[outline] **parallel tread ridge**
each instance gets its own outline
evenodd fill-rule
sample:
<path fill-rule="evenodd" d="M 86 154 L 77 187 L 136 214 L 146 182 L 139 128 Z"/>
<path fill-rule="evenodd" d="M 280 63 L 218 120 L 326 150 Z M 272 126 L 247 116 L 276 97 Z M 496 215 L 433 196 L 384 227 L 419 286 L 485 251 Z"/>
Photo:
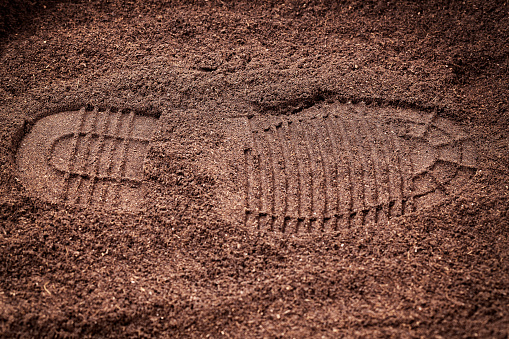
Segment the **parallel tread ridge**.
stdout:
<path fill-rule="evenodd" d="M 301 213 L 302 206 L 301 187 L 302 178 L 300 172 L 299 165 L 299 161 L 296 157 L 296 152 L 295 145 L 293 141 L 292 130 L 292 124 L 294 127 L 296 123 L 291 121 L 287 121 L 283 124 L 286 144 L 288 151 L 288 164 L 287 168 L 291 170 L 289 181 L 294 183 L 292 190 L 293 199 L 295 204 L 293 209 L 293 216 L 289 213 L 285 218 L 286 224 L 285 231 L 292 232 L 298 232 L 298 222 L 294 224 L 292 221 L 299 220 Z M 288 204 L 288 208 L 290 209 L 291 204 Z M 295 180 L 291 180 L 292 177 L 297 179 Z"/>
<path fill-rule="evenodd" d="M 244 158 L 244 176 L 245 174 L 244 181 L 245 179 L 244 186 L 245 190 L 244 191 L 245 204 L 244 205 L 244 212 L 245 217 L 244 224 L 247 225 L 249 216 L 252 212 L 252 207 L 250 201 L 250 173 L 252 173 L 252 168 L 250 168 L 249 161 L 251 149 L 249 145 L 244 145 L 242 151 Z M 251 132 L 247 129 L 247 136 Z"/>
<path fill-rule="evenodd" d="M 352 124 L 356 124 L 358 133 L 352 133 L 356 135 L 356 139 L 359 149 L 362 150 L 360 153 L 366 161 L 362 161 L 365 176 L 364 177 L 365 188 L 366 188 L 364 198 L 364 209 L 365 213 L 375 208 L 379 205 L 378 196 L 378 186 L 376 170 L 374 165 L 373 150 L 371 146 L 367 141 L 369 132 L 363 125 L 365 118 L 358 115 L 364 113 L 359 110 L 354 112 L 351 116 Z M 366 191 L 369 190 L 369 195 Z"/>
<path fill-rule="evenodd" d="M 406 214 L 409 208 L 412 213 L 414 209 L 414 205 L 413 192 L 415 191 L 414 187 L 413 174 L 410 174 L 406 179 L 404 175 L 403 167 L 405 160 L 402 154 L 402 149 L 397 137 L 394 132 L 389 132 L 390 138 L 398 157 L 398 161 L 401 171 L 403 198 L 402 214 Z M 414 173 L 414 167 L 411 160 L 406 161 L 406 162 L 410 169 L 410 173 Z"/>
<path fill-rule="evenodd" d="M 335 119 L 331 119 L 331 122 L 336 125 L 336 130 L 340 138 L 340 139 L 335 148 L 340 149 L 346 154 L 347 163 L 346 170 L 348 174 L 348 182 L 350 195 L 348 204 L 342 212 L 338 214 L 338 218 L 342 216 L 346 213 L 348 225 L 350 226 L 352 221 L 352 215 L 354 212 L 354 206 L 355 194 L 354 192 L 364 185 L 357 185 L 360 187 L 356 187 L 353 177 L 352 172 L 354 169 L 354 157 L 351 151 L 351 143 L 347 135 L 345 127 L 344 120 L 337 117 Z M 339 194 L 339 181 L 338 183 L 338 210 L 341 203 L 341 198 Z M 335 133 L 332 133 L 334 139 L 335 137 Z"/>
<path fill-rule="evenodd" d="M 271 140 L 270 139 L 267 143 L 267 147 L 269 151 L 268 154 L 268 164 L 270 169 L 270 173 L 272 188 L 272 202 L 270 210 L 271 215 L 275 215 L 276 201 L 276 167 L 274 163 L 275 159 L 273 152 Z M 267 135 L 267 136 L 271 135 L 270 131 Z"/>
<path fill-rule="evenodd" d="M 377 210 L 381 203 L 379 199 L 379 190 L 378 171 L 375 165 L 375 158 L 374 150 L 369 140 L 370 132 L 366 127 L 365 122 L 366 118 L 361 115 L 365 112 L 358 107 L 357 109 L 352 117 L 352 121 L 355 121 L 359 131 L 357 139 L 363 150 L 362 154 L 366 160 L 363 164 L 368 183 L 370 201 L 368 201 L 368 195 L 365 195 L 365 209 L 363 212 L 365 216 L 369 213 L 373 213 L 373 220 L 375 224 L 377 221 Z M 364 219 L 362 223 L 366 223 L 366 219 Z"/>
<path fill-rule="evenodd" d="M 99 175 L 100 163 L 100 158 L 103 152 L 104 148 L 105 134 L 109 126 L 110 119 L 109 116 L 110 111 L 109 110 L 105 112 L 106 121 L 104 123 L 103 128 L 101 133 L 99 133 L 98 148 L 94 158 L 93 159 L 91 165 L 95 167 L 92 171 L 89 180 L 88 186 L 86 190 L 88 199 L 87 203 L 90 203 L 92 199 L 94 190 L 97 184 L 97 180 Z"/>
<path fill-rule="evenodd" d="M 389 204 L 397 207 L 396 215 L 403 215 L 402 206 L 404 197 L 403 192 L 403 179 L 404 181 L 402 170 L 400 164 L 400 158 L 389 132 L 383 134 L 378 125 L 368 120 L 368 124 L 371 123 L 372 128 L 377 135 L 381 136 L 382 140 L 380 149 L 384 157 L 388 172 L 389 186 Z M 396 173 L 391 170 L 390 165 L 392 163 L 396 171 Z M 388 213 L 391 213 L 390 209 Z"/>
<path fill-rule="evenodd" d="M 389 218 L 388 204 L 390 204 L 392 200 L 392 190 L 390 176 L 390 170 L 387 159 L 387 156 L 383 149 L 373 136 L 374 133 L 381 138 L 384 138 L 382 133 L 374 126 L 369 118 L 366 115 L 362 121 L 364 123 L 368 138 L 368 142 L 372 153 L 373 165 L 375 173 L 377 186 L 377 202 L 375 219 L 377 223 L 380 221 L 379 214 L 386 212 L 387 214 L 387 218 Z M 384 201 L 382 198 L 384 194 L 388 198 Z"/>
<path fill-rule="evenodd" d="M 316 167 L 317 160 L 313 158 L 313 152 L 311 151 L 311 147 L 307 124 L 303 123 L 301 125 L 304 136 L 305 148 L 304 146 L 306 156 L 308 160 L 310 166 L 308 166 L 309 188 L 309 200 L 310 198 L 309 217 L 307 221 L 308 223 L 308 231 L 311 231 L 311 223 L 315 218 L 314 216 L 316 213 L 315 209 L 317 204 L 316 203 L 317 196 L 315 193 L 314 187 L 316 183 L 314 176 L 317 172 Z"/>
<path fill-rule="evenodd" d="M 324 133 L 323 124 L 324 126 L 324 118 L 319 119 L 314 120 L 315 129 L 320 132 L 317 133 L 318 137 L 316 143 L 318 147 L 314 148 L 318 150 L 320 160 L 322 168 L 323 182 L 323 196 L 324 198 L 322 214 L 322 220 L 331 219 L 328 215 L 329 206 L 330 204 L 328 194 L 328 187 L 331 187 L 331 179 L 329 171 L 330 167 L 328 164 L 328 158 L 324 153 L 324 149 L 323 145 L 327 142 L 326 133 Z M 322 228 L 324 228 L 326 224 L 322 223 Z M 318 125 L 318 121 L 323 122 Z"/>
<path fill-rule="evenodd" d="M 113 168 L 114 159 L 114 155 L 117 150 L 117 144 L 114 140 L 108 156 L 108 162 L 106 168 L 106 176 L 111 176 Z M 114 124 L 114 135 L 118 136 L 120 132 L 120 128 L 122 113 L 123 112 L 119 111 L 114 115 L 113 121 L 109 120 L 110 127 L 113 122 Z M 105 199 L 105 195 L 106 196 L 108 191 L 106 185 L 105 185 L 101 193 L 100 197 L 101 201 Z"/>
<path fill-rule="evenodd" d="M 298 188 L 297 195 L 298 207 L 297 211 L 298 211 L 297 223 L 296 227 L 295 232 L 299 232 L 299 228 L 305 219 L 304 204 L 303 200 L 305 193 L 305 187 L 304 189 L 305 181 L 305 177 L 303 173 L 303 166 L 302 162 L 303 156 L 302 156 L 298 141 L 296 141 L 296 134 L 298 134 L 298 130 L 299 128 L 298 124 L 295 120 L 294 122 L 288 124 L 288 132 L 290 139 L 289 139 L 292 150 L 293 148 L 293 153 L 296 158 L 296 170 L 298 178 Z"/>
<path fill-rule="evenodd" d="M 255 186 L 254 179 L 255 174 L 255 170 L 253 162 L 253 154 L 254 152 L 253 147 L 252 131 L 250 121 L 248 117 L 245 122 L 246 134 L 248 137 L 248 145 L 246 145 L 244 150 L 245 160 L 246 186 L 245 197 L 246 195 L 246 225 L 250 216 L 256 217 L 258 213 L 258 204 L 256 200 Z"/>
<path fill-rule="evenodd" d="M 262 215 L 265 219 L 269 216 L 273 215 L 273 207 L 274 203 L 273 196 L 274 191 L 273 170 L 271 167 L 271 162 L 270 155 L 267 157 L 270 152 L 265 152 L 271 146 L 268 146 L 265 138 L 266 132 L 258 128 L 254 134 L 255 146 L 258 150 L 258 156 L 260 168 L 260 176 L 261 198 L 261 211 Z M 271 229 L 270 220 L 269 222 L 268 228 Z M 266 219 L 264 224 L 268 223 Z"/>
<path fill-rule="evenodd" d="M 288 164 L 289 160 L 290 160 L 286 143 L 284 138 L 281 137 L 281 132 L 282 134 L 283 127 L 286 122 L 282 122 L 280 126 L 275 126 L 275 136 L 276 136 L 281 149 L 281 155 L 283 159 L 283 165 L 285 180 L 285 193 L 283 213 L 283 220 L 281 232 L 285 232 L 286 230 L 287 222 L 289 218 L 288 212 L 289 200 L 289 179 L 290 181 L 289 175 L 289 171 L 290 167 Z"/>
<path fill-rule="evenodd" d="M 356 160 L 352 161 L 360 172 L 360 182 L 357 182 L 357 188 L 359 195 L 357 200 L 360 206 L 356 209 L 355 206 L 351 209 L 352 217 L 356 216 L 360 217 L 361 224 L 365 224 L 365 211 L 368 211 L 367 192 L 367 175 L 365 165 L 361 157 L 364 158 L 364 153 L 361 148 L 362 148 L 358 139 L 357 133 L 352 133 L 348 139 L 348 133 L 345 133 L 345 142 L 347 139 L 350 146 L 349 148 L 353 150 L 355 156 L 351 158 Z M 339 119 L 341 122 L 345 130 L 355 131 L 354 120 L 350 114 L 347 114 L 348 118 Z M 354 195 L 353 203 L 355 204 L 356 196 Z"/>
<path fill-rule="evenodd" d="M 261 140 L 260 132 L 255 128 L 253 128 L 252 121 L 250 121 L 250 127 L 253 145 L 254 153 L 254 160 L 255 168 L 257 168 L 256 172 L 258 176 L 259 198 L 259 209 L 260 213 L 266 213 L 266 208 L 267 200 L 264 196 L 268 194 L 266 185 L 267 183 L 266 177 L 263 165 L 263 150 L 261 146 Z"/>
<path fill-rule="evenodd" d="M 88 164 L 89 160 L 93 135 L 93 131 L 97 128 L 98 118 L 98 108 L 95 106 L 92 112 L 92 117 L 93 121 L 91 127 L 90 133 L 88 133 L 84 136 L 85 140 L 85 150 L 84 159 L 81 168 L 81 172 L 84 173 Z M 81 188 L 83 184 L 84 178 L 83 176 L 78 176 L 78 183 L 76 187 L 76 193 L 80 192 Z M 76 194 L 76 198 L 74 203 L 79 203 L 83 199 L 88 201 L 87 195 L 81 196 L 83 195 Z"/>
<path fill-rule="evenodd" d="M 71 145 L 72 150 L 68 160 L 68 169 L 64 176 L 64 180 L 62 194 L 62 200 L 67 201 L 69 197 L 70 182 L 71 178 L 71 173 L 73 172 L 76 161 L 78 143 L 85 121 L 87 113 L 85 107 L 82 107 L 79 112 L 79 121 L 78 126 L 76 130 L 73 135 L 73 139 L 72 140 Z"/>
<path fill-rule="evenodd" d="M 250 132 L 250 136 L 252 144 L 252 150 L 251 155 L 253 164 L 254 172 L 254 184 L 253 186 L 255 195 L 256 207 L 257 213 L 254 215 L 255 219 L 256 227 L 259 229 L 261 225 L 260 221 L 261 215 L 264 209 L 264 202 L 263 197 L 264 191 L 262 187 L 263 183 L 261 163 L 261 151 L 257 144 L 257 139 L 255 135 L 258 131 L 253 127 L 253 122 L 250 118 L 248 121 L 248 127 Z"/>
<path fill-rule="evenodd" d="M 336 211 L 334 217 L 336 222 L 334 225 L 334 230 L 337 230 L 338 224 L 338 219 L 342 213 L 340 210 L 340 200 L 339 177 L 339 168 L 338 162 L 340 158 L 338 151 L 339 148 L 335 133 L 331 132 L 332 127 L 330 125 L 334 123 L 332 117 L 324 120 L 327 135 L 331 143 L 334 159 L 337 159 L 334 162 L 334 167 L 336 182 L 335 188 L 336 190 Z M 348 188 L 350 193 L 349 200 L 349 206 L 345 207 L 350 211 L 351 210 L 352 202 L 352 189 L 350 167 L 351 166 L 347 166 L 347 170 L 348 182 L 349 183 Z"/>
<path fill-rule="evenodd" d="M 268 139 L 269 158 L 271 163 L 272 173 L 273 201 L 271 213 L 271 229 L 274 229 L 277 216 L 283 214 L 280 207 L 284 204 L 282 196 L 286 193 L 281 188 L 283 180 L 282 179 L 281 169 L 277 160 L 278 158 L 278 154 L 277 150 L 278 144 L 275 138 L 276 130 L 274 125 L 270 125 L 267 135 Z"/>
<path fill-rule="evenodd" d="M 134 111 L 130 111 L 128 121 L 125 138 L 123 140 L 120 159 L 119 171 L 114 187 L 115 196 L 114 200 L 116 205 L 120 205 L 121 186 L 120 184 L 125 174 L 127 160 L 127 156 L 130 140 L 131 135 L 133 130 L 135 114 Z"/>

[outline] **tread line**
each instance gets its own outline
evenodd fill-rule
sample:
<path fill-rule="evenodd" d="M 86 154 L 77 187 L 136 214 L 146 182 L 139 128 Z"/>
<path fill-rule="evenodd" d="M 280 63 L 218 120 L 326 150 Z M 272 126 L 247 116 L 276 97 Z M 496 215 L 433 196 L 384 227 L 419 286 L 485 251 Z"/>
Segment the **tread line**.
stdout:
<path fill-rule="evenodd" d="M 371 124 L 367 116 L 362 117 L 364 118 L 360 118 L 360 122 L 363 126 L 366 133 L 367 138 L 364 143 L 368 145 L 371 155 L 372 160 L 371 164 L 372 166 L 375 184 L 376 199 L 375 203 L 374 220 L 377 225 L 381 219 L 380 214 L 385 212 L 383 210 L 385 206 L 388 211 L 388 205 L 391 198 L 390 187 L 390 181 L 388 172 L 389 170 L 388 166 L 385 160 L 385 155 L 381 148 L 373 136 L 374 132 L 380 139 L 382 136 L 375 132 L 379 132 Z M 389 215 L 388 216 L 383 219 L 388 219 Z M 382 198 L 386 195 L 386 199 Z"/>
<path fill-rule="evenodd" d="M 282 232 L 285 232 L 289 215 L 288 216 L 289 196 L 290 193 L 289 188 L 289 175 L 290 167 L 288 164 L 290 159 L 287 146 L 285 139 L 281 136 L 283 127 L 286 122 L 282 122 L 279 126 L 275 126 L 276 133 L 275 134 L 279 143 L 281 149 L 283 161 L 283 167 L 285 178 L 285 194 L 283 212 L 282 218 L 283 216 Z"/>
<path fill-rule="evenodd" d="M 358 195 L 358 199 L 356 199 L 356 195 L 354 192 L 352 195 L 352 205 L 350 211 L 353 214 L 358 213 L 365 210 L 365 204 L 366 186 L 364 168 L 357 153 L 359 152 L 358 146 L 354 146 L 355 142 L 354 138 L 349 138 L 349 136 L 346 132 L 349 126 L 352 131 L 353 127 L 350 123 L 347 127 L 347 121 L 345 117 L 341 117 L 335 121 L 339 123 L 340 129 L 342 136 L 342 140 L 345 144 L 344 150 L 349 154 L 351 160 L 349 164 L 354 172 L 358 172 L 359 176 L 355 176 L 361 181 L 355 181 L 353 175 L 350 176 L 352 182 L 353 192 L 357 191 Z M 356 207 L 356 202 L 361 206 Z M 357 152 L 353 153 L 356 148 Z"/>
<path fill-rule="evenodd" d="M 69 195 L 68 197 L 70 186 L 71 174 L 74 170 L 74 168 L 76 161 L 77 151 L 78 145 L 78 141 L 82 132 L 87 113 L 85 107 L 82 107 L 79 112 L 80 113 L 78 126 L 77 130 L 73 133 L 72 146 L 71 145 L 72 150 L 68 160 L 68 169 L 64 176 L 64 184 L 62 194 L 62 200 L 67 202 Z"/>
<path fill-rule="evenodd" d="M 114 197 L 115 204 L 119 204 L 120 202 L 121 185 L 120 184 L 125 174 L 126 165 L 127 159 L 127 155 L 130 141 L 130 137 L 133 129 L 135 114 L 133 110 L 129 114 L 128 121 L 125 138 L 123 139 L 119 167 L 119 172 L 117 177 L 116 175 L 116 182 L 114 186 L 115 194 L 115 199 Z"/>
<path fill-rule="evenodd" d="M 281 214 L 282 200 L 283 200 L 282 196 L 283 192 L 281 185 L 281 169 L 277 160 L 278 156 L 276 151 L 277 145 L 275 138 L 275 133 L 276 133 L 274 124 L 270 126 L 266 133 L 268 140 L 268 144 L 269 156 L 272 172 L 272 178 L 273 196 L 270 224 L 271 222 L 271 229 L 274 229 L 275 224 L 277 216 Z"/>
<path fill-rule="evenodd" d="M 336 137 L 331 131 L 331 127 L 330 125 L 333 118 L 329 117 L 324 119 L 324 124 L 327 136 L 330 141 L 333 157 L 336 160 L 331 162 L 334 164 L 333 169 L 335 176 L 336 203 L 336 211 L 334 215 L 335 219 L 334 230 L 337 230 L 338 224 L 338 220 L 341 213 L 340 210 L 340 198 L 339 179 L 339 175 L 338 162 L 340 158 L 338 151 L 339 146 L 337 142 Z M 349 206 L 347 206 L 348 211 L 352 210 L 351 209 L 352 190 L 350 176 L 350 167 L 351 166 L 347 165 L 348 186 L 349 196 Z"/>
<path fill-rule="evenodd" d="M 317 123 L 319 119 L 315 119 L 315 128 L 318 132 L 318 135 L 322 137 L 317 138 L 317 141 L 319 157 L 321 160 L 323 180 L 323 196 L 324 198 L 322 214 L 322 218 L 324 222 L 322 226 L 324 229 L 325 225 L 325 220 L 331 219 L 328 212 L 330 208 L 329 196 L 328 191 L 332 186 L 330 174 L 330 167 L 329 160 L 325 153 L 325 145 L 327 142 L 326 132 L 324 133 L 325 118 L 321 117 L 320 120 L 321 124 Z"/>
<path fill-rule="evenodd" d="M 267 229 L 272 231 L 275 200 L 275 186 L 274 169 L 272 166 L 272 155 L 270 146 L 270 142 L 267 141 L 268 133 L 268 129 L 262 130 L 259 126 L 257 130 L 259 148 L 260 150 L 259 154 L 260 160 L 260 173 L 263 173 L 262 178 L 263 186 L 262 184 L 262 195 L 264 203 L 263 202 L 264 207 L 260 216 L 261 224 L 263 219 L 263 226 Z M 266 189 L 263 189 L 264 185 Z"/>
<path fill-rule="evenodd" d="M 264 199 L 264 194 L 265 196 L 267 190 L 264 187 L 266 183 L 264 172 L 262 164 L 262 155 L 263 151 L 258 142 L 259 136 L 259 132 L 253 126 L 252 121 L 250 121 L 250 127 L 252 140 L 253 144 L 252 143 L 254 152 L 252 153 L 254 160 L 254 165 L 256 169 L 256 173 L 258 177 L 258 183 L 257 181 L 258 186 L 259 198 L 259 215 L 265 212 L 265 206 L 266 199 Z"/>
<path fill-rule="evenodd" d="M 405 161 L 404 157 L 402 153 L 403 152 L 397 136 L 392 130 L 388 134 L 397 155 L 399 167 L 401 175 L 402 206 L 402 214 L 407 214 L 407 208 L 413 209 L 413 178 L 413 165 L 410 159 L 405 162 L 409 165 L 410 173 L 406 179 L 403 168 Z"/>
<path fill-rule="evenodd" d="M 378 192 L 376 176 L 376 171 L 372 157 L 371 147 L 366 145 L 367 144 L 366 140 L 369 133 L 363 128 L 362 123 L 363 117 L 358 117 L 356 112 L 351 111 L 352 113 L 350 117 L 351 126 L 355 128 L 351 131 L 358 131 L 358 133 L 354 133 L 356 142 L 359 151 L 359 158 L 362 158 L 366 161 L 361 161 L 364 175 L 363 179 L 365 184 L 364 187 L 364 206 L 363 213 L 365 214 L 378 206 Z"/>
<path fill-rule="evenodd" d="M 372 131 L 370 130 L 365 117 L 358 118 L 358 124 L 361 131 L 363 130 L 365 138 L 362 138 L 362 143 L 365 150 L 369 149 L 369 153 L 365 152 L 368 157 L 371 156 L 371 161 L 368 161 L 372 170 L 372 179 L 375 185 L 373 186 L 375 194 L 374 199 L 374 206 L 378 206 L 383 205 L 380 198 L 379 185 L 381 181 L 376 159 L 377 159 L 375 147 L 374 145 L 375 143 L 372 137 Z"/>
<path fill-rule="evenodd" d="M 251 209 L 250 198 L 250 182 L 249 178 L 251 171 L 248 169 L 250 168 L 249 164 L 249 160 L 251 149 L 246 145 L 242 151 L 244 156 L 244 161 L 245 187 L 245 191 L 244 189 L 245 197 L 245 209 L 244 214 L 245 216 L 244 225 L 247 225 L 248 219 L 248 215 L 252 213 Z"/>
<path fill-rule="evenodd" d="M 306 208 L 305 203 L 308 197 L 306 183 L 305 167 L 303 164 L 304 159 L 304 155 L 302 151 L 301 143 L 295 137 L 300 137 L 299 133 L 302 127 L 300 121 L 297 120 L 292 123 L 293 128 L 289 129 L 291 139 L 290 139 L 294 149 L 294 153 L 296 157 L 296 162 L 298 170 L 299 188 L 298 196 L 299 202 L 298 218 L 297 219 L 296 232 L 299 232 L 301 227 L 306 220 Z"/>
<path fill-rule="evenodd" d="M 315 217 L 316 213 L 315 209 L 317 205 L 316 202 L 317 196 L 315 193 L 314 187 L 316 183 L 315 176 L 317 174 L 317 170 L 316 166 L 317 162 L 314 158 L 313 153 L 311 150 L 311 145 L 307 125 L 303 123 L 301 124 L 304 136 L 305 148 L 304 146 L 305 151 L 309 164 L 308 168 L 309 182 L 310 207 L 309 212 L 309 231 L 312 227 L 311 222 L 318 219 Z"/>
<path fill-rule="evenodd" d="M 381 131 L 378 125 L 372 122 L 371 123 L 372 128 L 375 132 L 382 139 L 380 145 L 380 150 L 383 155 L 387 168 L 387 172 L 389 183 L 388 187 L 389 201 L 389 217 L 401 215 L 403 213 L 402 208 L 403 198 L 404 200 L 403 191 L 403 176 L 400 164 L 400 160 L 392 140 L 390 136 L 390 132 L 385 133 Z M 391 169 L 391 164 L 395 167 L 396 173 Z M 396 210 L 395 215 L 393 215 L 394 209 Z M 367 120 L 369 126 L 370 121 Z"/>
<path fill-rule="evenodd" d="M 249 159 L 248 161 L 249 155 L 249 147 L 244 139 L 241 151 L 243 159 L 243 169 L 244 179 L 243 177 L 244 185 L 244 226 L 247 226 L 248 221 L 248 217 L 251 212 L 250 208 L 249 193 L 250 186 L 249 181 Z M 239 120 L 243 123 L 243 118 Z"/>
<path fill-rule="evenodd" d="M 402 196 L 397 197 L 398 186 L 396 182 L 395 174 L 391 169 L 391 162 L 390 151 L 388 151 L 388 143 L 386 133 L 380 130 L 379 126 L 366 116 L 365 121 L 367 128 L 370 132 L 370 139 L 371 141 L 378 151 L 380 161 L 378 163 L 380 164 L 378 173 L 380 180 L 379 189 L 386 192 L 381 193 L 387 198 L 383 200 L 379 190 L 379 202 L 378 211 L 383 213 L 385 208 L 387 222 L 391 216 L 391 208 L 401 203 Z M 378 136 L 378 141 L 372 137 L 373 134 Z"/>
<path fill-rule="evenodd" d="M 91 174 L 86 192 L 88 192 L 88 203 L 90 203 L 92 198 L 95 187 L 97 184 L 97 180 L 99 175 L 100 163 L 100 159 L 104 149 L 105 133 L 109 126 L 110 120 L 109 116 L 110 110 L 108 109 L 105 113 L 106 120 L 104 123 L 102 131 L 99 135 L 98 146 L 97 151 L 91 165 L 95 165 L 95 167 L 92 171 Z"/>
<path fill-rule="evenodd" d="M 365 223 L 366 211 L 368 211 L 370 207 L 368 201 L 367 193 L 368 187 L 367 173 L 365 163 L 365 158 L 363 150 L 358 139 L 358 134 L 354 132 L 349 135 L 351 142 L 351 148 L 354 153 L 355 165 L 359 171 L 357 176 L 360 180 L 358 189 L 359 193 L 358 201 L 359 205 L 357 209 L 354 207 L 352 210 L 352 215 L 358 216 L 360 218 L 360 222 L 363 226 Z M 348 125 L 348 130 L 352 131 L 357 131 L 354 122 L 351 112 L 347 112 L 350 114 L 348 121 L 346 118 L 342 120 L 346 127 Z M 354 198 L 354 205 L 355 203 L 355 196 Z"/>
<path fill-rule="evenodd" d="M 344 212 L 340 212 L 341 200 L 339 177 L 339 171 L 337 171 L 338 175 L 338 179 L 337 184 L 338 192 L 337 200 L 338 212 L 337 219 L 343 215 L 346 217 L 348 226 L 351 226 L 351 215 L 354 211 L 354 199 L 355 185 L 352 173 L 354 169 L 353 164 L 354 160 L 351 151 L 350 142 L 346 135 L 345 128 L 342 117 L 330 118 L 331 125 L 337 126 L 330 131 L 331 140 L 333 140 L 335 150 L 341 149 L 345 155 L 344 159 L 346 159 L 346 169 L 349 195 L 348 204 L 344 210 Z M 338 141 L 334 132 L 335 129 L 338 133 L 337 134 L 341 139 Z M 336 168 L 338 168 L 339 164 L 336 160 Z M 337 159 L 339 160 L 340 156 L 338 154 Z"/>
<path fill-rule="evenodd" d="M 391 152 L 394 156 L 396 163 L 397 169 L 399 176 L 399 192 L 401 204 L 402 205 L 398 208 L 402 208 L 398 214 L 403 215 L 405 212 L 405 202 L 408 197 L 405 196 L 405 178 L 402 166 L 402 160 L 401 149 L 399 148 L 395 139 L 396 137 L 392 131 L 387 131 L 389 132 L 385 135 L 389 145 L 393 152 Z"/>
<path fill-rule="evenodd" d="M 84 148 L 85 146 L 84 159 L 81 168 L 81 172 L 84 173 L 88 164 L 89 160 L 91 144 L 92 143 L 93 131 L 97 128 L 98 114 L 98 108 L 95 106 L 91 114 L 93 119 L 90 132 L 85 134 L 84 139 L 85 137 Z M 78 183 L 76 187 L 76 194 L 75 203 L 79 203 L 83 199 L 88 199 L 85 192 L 85 196 L 80 196 L 79 193 L 83 184 L 84 179 L 83 176 L 78 176 Z"/>
<path fill-rule="evenodd" d="M 256 150 L 258 169 L 260 189 L 260 217 L 270 214 L 271 206 L 270 187 L 269 183 L 271 180 L 269 179 L 270 173 L 269 175 L 270 170 L 268 168 L 269 165 L 268 160 L 266 157 L 266 153 L 264 135 L 265 133 L 258 128 L 254 127 L 252 135 L 253 135 L 253 145 Z"/>
<path fill-rule="evenodd" d="M 248 204 L 249 208 L 246 214 L 246 224 L 248 224 L 251 218 L 255 228 L 258 228 L 259 224 L 259 214 L 260 202 L 258 201 L 259 197 L 259 185 L 257 185 L 258 181 L 256 178 L 257 174 L 255 162 L 255 155 L 256 151 L 254 143 L 253 132 L 250 118 L 247 118 L 245 125 L 248 145 L 244 152 L 246 160 L 246 175 L 247 187 L 246 191 Z"/>
<path fill-rule="evenodd" d="M 106 175 L 109 176 L 111 175 L 113 166 L 114 159 L 114 155 L 117 150 L 117 143 L 115 139 L 112 140 L 112 144 L 108 157 L 108 163 L 106 167 Z M 118 137 L 120 133 L 120 129 L 122 113 L 121 111 L 118 111 L 113 120 L 114 125 L 113 132 Z M 106 186 L 103 186 L 103 189 L 100 196 L 101 201 L 103 201 L 108 191 Z"/>
<path fill-rule="evenodd" d="M 268 212 L 271 216 L 274 216 L 275 212 L 276 200 L 276 172 L 274 164 L 274 157 L 271 145 L 271 141 L 270 139 L 267 143 L 268 155 L 268 166 L 270 169 L 270 173 L 272 188 L 271 194 L 272 200 L 271 206 Z M 266 132 L 266 137 L 268 137 L 270 133 L 270 129 L 267 134 Z"/>
<path fill-rule="evenodd" d="M 292 130 L 296 128 L 296 122 L 289 121 L 286 125 L 286 132 L 288 144 L 290 151 L 291 157 L 297 161 L 292 161 L 294 170 L 293 172 L 296 174 L 297 180 L 296 190 L 295 195 L 297 202 L 296 212 L 297 216 L 296 220 L 300 220 L 302 215 L 302 192 L 303 180 L 301 172 L 302 163 L 297 158 L 297 148 L 295 143 L 293 134 Z M 298 222 L 296 226 L 295 232 L 298 232 Z"/>

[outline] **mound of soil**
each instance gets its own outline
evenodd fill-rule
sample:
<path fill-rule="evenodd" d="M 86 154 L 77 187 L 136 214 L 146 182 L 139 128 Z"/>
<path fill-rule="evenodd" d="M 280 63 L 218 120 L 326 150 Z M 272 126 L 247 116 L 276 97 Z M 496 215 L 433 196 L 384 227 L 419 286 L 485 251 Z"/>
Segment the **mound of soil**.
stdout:
<path fill-rule="evenodd" d="M 498 1 L 424 2 L 388 1 L 156 1 L 5 1 L 0 4 L 0 135 L 0 336 L 10 337 L 508 337 L 509 326 L 509 4 Z"/>

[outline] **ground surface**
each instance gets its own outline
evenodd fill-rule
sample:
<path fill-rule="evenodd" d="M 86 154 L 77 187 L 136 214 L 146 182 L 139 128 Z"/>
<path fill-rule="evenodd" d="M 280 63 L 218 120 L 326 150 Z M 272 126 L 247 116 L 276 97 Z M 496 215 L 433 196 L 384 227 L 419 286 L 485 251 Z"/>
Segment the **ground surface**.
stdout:
<path fill-rule="evenodd" d="M 0 334 L 5 337 L 356 337 L 508 337 L 509 329 L 509 6 L 504 1 L 424 2 L 301 1 L 248 3 L 223 1 L 170 2 L 149 1 L 2 2 L 1 6 L 0 137 Z"/>

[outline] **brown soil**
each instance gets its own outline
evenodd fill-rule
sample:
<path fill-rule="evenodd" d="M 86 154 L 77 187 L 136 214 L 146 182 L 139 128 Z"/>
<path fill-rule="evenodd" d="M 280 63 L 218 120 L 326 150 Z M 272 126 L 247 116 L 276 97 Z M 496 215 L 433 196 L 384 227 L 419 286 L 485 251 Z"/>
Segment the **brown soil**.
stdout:
<path fill-rule="evenodd" d="M 227 1 L 91 1 L 64 2 L 46 1 L 1 1 L 0 126 L 0 337 L 509 337 L 509 3 L 497 1 L 442 2 L 308 1 L 231 2 Z"/>

